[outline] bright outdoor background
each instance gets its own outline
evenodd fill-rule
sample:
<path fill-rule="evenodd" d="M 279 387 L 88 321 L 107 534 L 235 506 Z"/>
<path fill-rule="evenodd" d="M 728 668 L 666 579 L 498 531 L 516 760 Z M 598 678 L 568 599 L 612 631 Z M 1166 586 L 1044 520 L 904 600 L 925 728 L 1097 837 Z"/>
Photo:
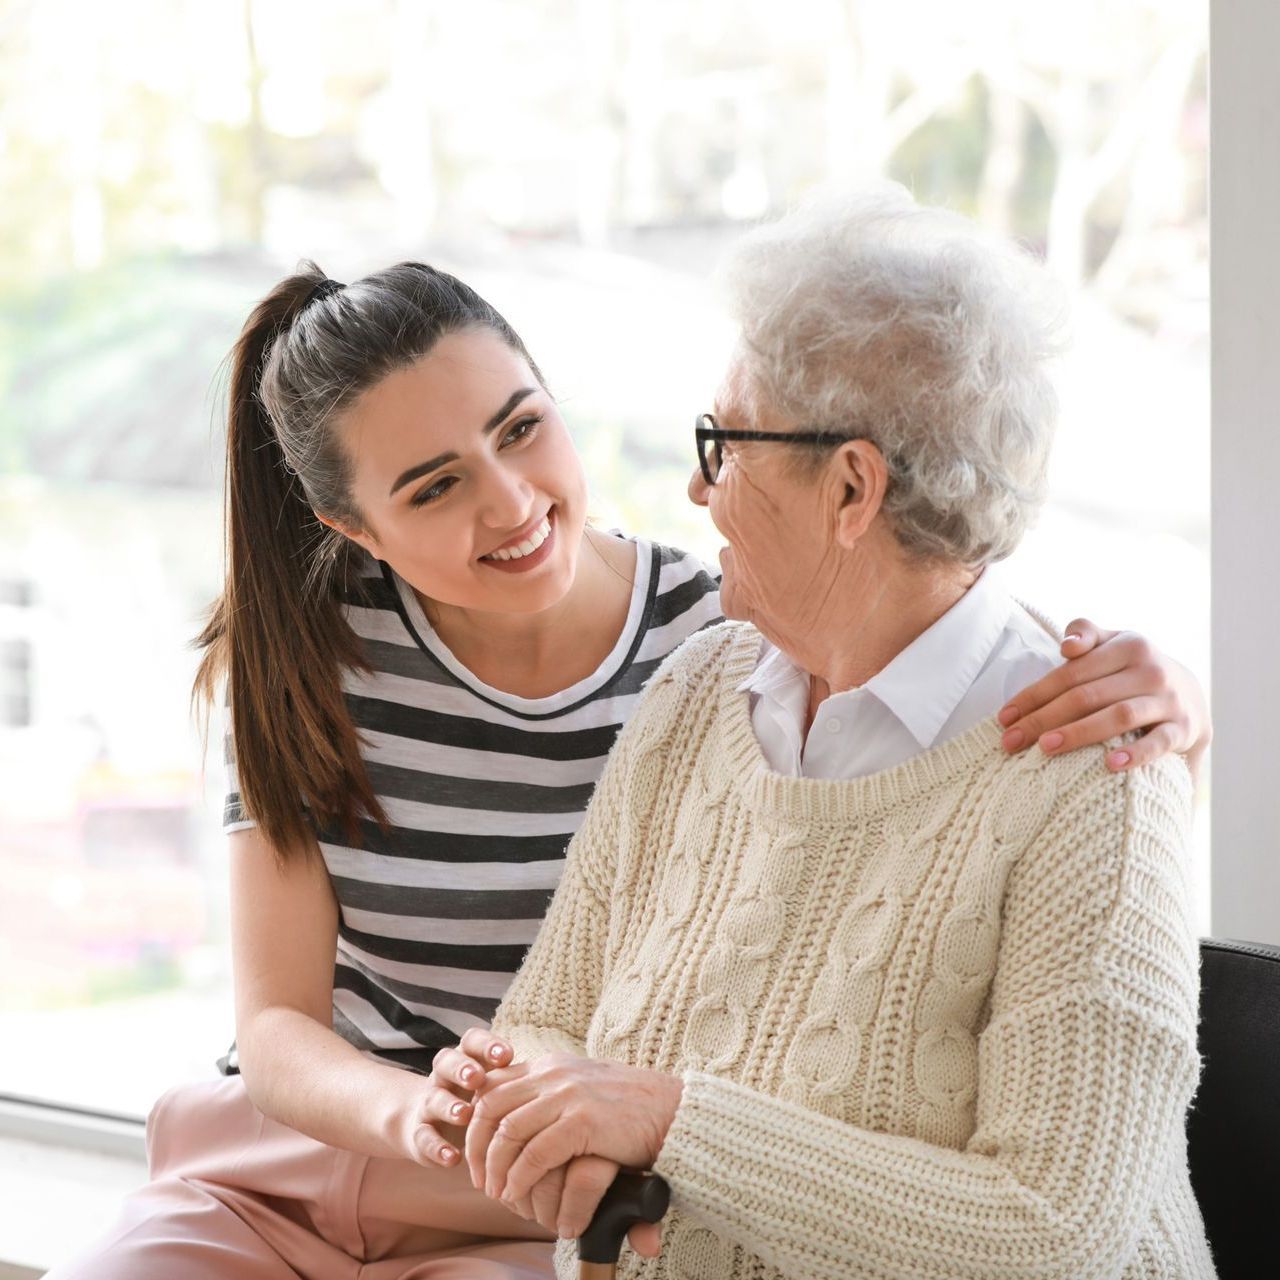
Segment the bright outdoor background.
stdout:
<path fill-rule="evenodd" d="M 601 520 L 715 555 L 715 534 L 684 498 L 694 415 L 709 406 L 728 338 L 707 282 L 722 245 L 826 179 L 887 174 L 1030 244 L 1074 291 L 1076 348 L 1061 370 L 1063 415 L 1050 510 L 1008 571 L 1022 592 L 1064 621 L 1078 613 L 1145 631 L 1208 680 L 1208 450 L 1205 0 L 1079 0 L 1071 5 L 982 0 L 369 0 L 314 5 L 286 0 L 0 0 L 0 1091 L 139 1113 L 168 1082 L 207 1074 L 232 1035 L 218 750 L 206 770 L 188 709 L 193 635 L 220 579 L 221 362 L 251 304 L 305 255 L 340 280 L 409 256 L 457 271 L 510 316 L 547 374 L 583 449 Z M 1207 844 L 1197 844 L 1196 883 L 1207 885 Z"/>

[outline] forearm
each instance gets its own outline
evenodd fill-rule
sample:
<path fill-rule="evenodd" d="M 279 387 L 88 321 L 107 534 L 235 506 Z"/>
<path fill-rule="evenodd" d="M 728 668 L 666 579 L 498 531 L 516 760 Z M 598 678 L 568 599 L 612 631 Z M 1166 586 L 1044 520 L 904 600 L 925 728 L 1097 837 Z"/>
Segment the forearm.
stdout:
<path fill-rule="evenodd" d="M 239 1030 L 238 1043 L 241 1072 L 251 1100 L 266 1115 L 328 1145 L 364 1154 L 387 1157 L 411 1158 L 411 1142 L 418 1105 L 426 1089 L 422 1078 L 402 1069 L 374 1061 L 320 1022 L 296 1009 L 278 1007 L 261 1010 Z"/>
<path fill-rule="evenodd" d="M 798 1280 L 818 1280 L 836 1273 L 854 1279 L 907 1274 L 926 1280 L 1082 1279 L 1115 1274 L 1152 1205 L 1197 1075 L 1194 1047 L 1120 1004 L 1066 994 L 994 1033 L 983 1052 L 988 1073 L 1016 1060 L 1023 1087 L 1011 1090 L 963 1151 L 852 1126 L 731 1082 L 700 1074 L 686 1075 L 684 1097 L 655 1167 L 671 1183 L 676 1207 Z M 1124 1046 L 1128 1061 L 1121 1090 L 1106 1046 Z"/>

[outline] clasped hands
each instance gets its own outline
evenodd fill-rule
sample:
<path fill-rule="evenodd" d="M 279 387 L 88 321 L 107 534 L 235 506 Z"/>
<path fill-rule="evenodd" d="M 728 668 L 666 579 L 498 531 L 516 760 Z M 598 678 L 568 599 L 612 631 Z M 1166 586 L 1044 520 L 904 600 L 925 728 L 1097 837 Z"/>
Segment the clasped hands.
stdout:
<path fill-rule="evenodd" d="M 678 1076 L 560 1052 L 525 1062 L 514 1062 L 511 1045 L 483 1029 L 467 1031 L 458 1047 L 441 1050 L 435 1057 L 413 1142 L 419 1160 L 449 1166 L 464 1158 L 474 1187 L 563 1238 L 575 1238 L 584 1232 L 601 1198 L 620 1169 L 648 1170 L 657 1158 L 680 1103 L 683 1086 Z M 632 1249 L 644 1256 L 658 1256 L 660 1225 L 639 1224 L 628 1233 Z M 436 1123 L 466 1128 L 462 1152 L 441 1136 Z"/>

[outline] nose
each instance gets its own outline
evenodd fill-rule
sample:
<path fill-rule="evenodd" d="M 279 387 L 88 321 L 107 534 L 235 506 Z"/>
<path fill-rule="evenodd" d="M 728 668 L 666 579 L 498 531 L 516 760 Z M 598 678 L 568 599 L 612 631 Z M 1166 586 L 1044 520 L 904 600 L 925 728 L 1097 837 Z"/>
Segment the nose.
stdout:
<path fill-rule="evenodd" d="M 492 468 L 485 481 L 479 515 L 482 522 L 490 528 L 501 531 L 518 529 L 529 521 L 534 511 L 535 489 L 518 470 L 500 464 Z"/>
<path fill-rule="evenodd" d="M 690 501 L 696 505 L 704 507 L 708 505 L 709 488 L 700 466 L 694 468 L 690 478 L 687 491 Z"/>

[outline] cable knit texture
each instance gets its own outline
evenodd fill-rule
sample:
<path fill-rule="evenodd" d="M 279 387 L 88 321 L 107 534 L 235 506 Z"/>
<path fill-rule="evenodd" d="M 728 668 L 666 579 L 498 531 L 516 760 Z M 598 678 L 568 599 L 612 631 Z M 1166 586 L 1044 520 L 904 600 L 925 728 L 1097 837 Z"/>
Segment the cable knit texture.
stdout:
<path fill-rule="evenodd" d="M 1213 1269 L 1187 1171 L 1183 1120 L 1196 1083 L 1197 951 L 1187 889 L 1188 773 L 1178 759 L 1118 776 L 1105 769 L 1102 750 L 1006 757 L 993 721 L 888 771 L 849 781 L 814 781 L 769 772 L 752 731 L 747 694 L 735 691 L 756 662 L 760 635 L 744 624 L 726 624 L 696 636 L 661 667 L 606 766 L 544 927 L 494 1022 L 525 1058 L 564 1049 L 682 1075 L 685 1095 L 656 1166 L 674 1191 L 660 1260 L 644 1261 L 625 1250 L 619 1276 L 680 1279 L 961 1280 L 1212 1277 Z M 576 1276 L 572 1245 L 559 1246 L 559 1275 Z"/>

